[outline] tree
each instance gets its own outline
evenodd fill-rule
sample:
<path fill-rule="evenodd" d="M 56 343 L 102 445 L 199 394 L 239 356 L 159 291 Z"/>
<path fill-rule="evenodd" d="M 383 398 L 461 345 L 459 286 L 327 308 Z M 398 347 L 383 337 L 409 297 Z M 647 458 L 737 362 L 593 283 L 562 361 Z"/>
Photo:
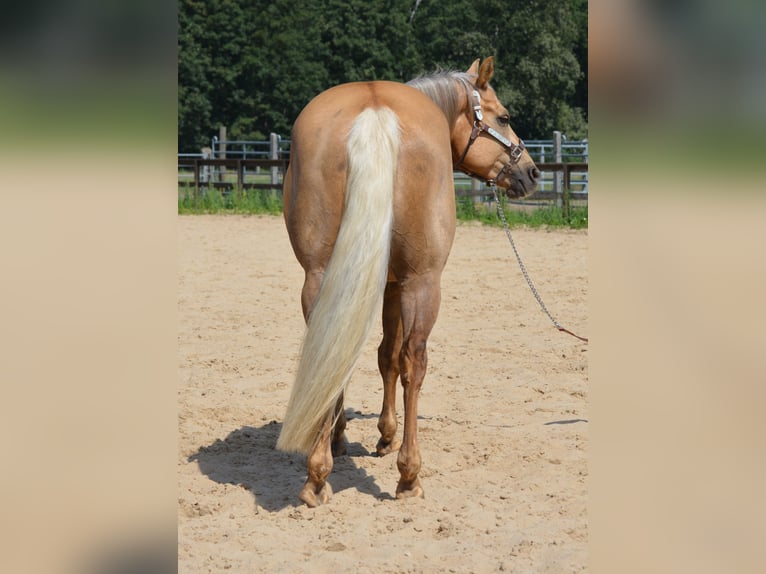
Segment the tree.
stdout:
<path fill-rule="evenodd" d="M 498 94 L 510 107 L 514 116 L 514 129 L 527 138 L 549 138 L 554 130 L 559 130 L 573 138 L 587 136 L 587 126 L 582 109 L 574 106 L 574 98 L 578 84 L 584 75 L 574 51 L 580 36 L 576 9 L 588 8 L 586 3 L 570 0 L 549 0 L 545 2 L 517 1 L 499 4 L 507 6 L 506 23 L 504 41 L 498 45 L 498 57 L 501 70 L 508 70 L 510 77 L 500 79 Z"/>
<path fill-rule="evenodd" d="M 587 133 L 587 77 L 580 65 L 587 62 L 587 0 L 550 0 L 543 2 L 524 0 L 454 0 L 449 2 L 422 2 L 415 13 L 412 23 L 418 51 L 424 61 L 449 69 L 464 69 L 476 58 L 496 56 L 497 70 L 493 83 L 499 97 L 512 111 L 514 130 L 526 139 L 549 138 L 554 130 L 560 130 L 572 137 L 584 137 Z"/>
<path fill-rule="evenodd" d="M 513 111 L 513 127 L 524 139 L 549 138 L 555 128 L 574 138 L 587 134 L 587 0 L 454 0 L 438 2 L 431 0 L 251 0 L 179 0 L 178 115 L 179 151 L 195 150 L 207 144 L 220 125 L 226 125 L 232 138 L 263 139 L 271 132 L 287 135 L 300 110 L 313 96 L 335 84 L 351 81 L 383 79 L 403 81 L 438 68 L 465 70 L 474 59 L 495 55 L 498 69 L 493 84 L 503 102 Z"/>
<path fill-rule="evenodd" d="M 204 28 L 204 2 L 183 2 L 178 15 L 178 41 L 179 45 L 178 62 L 178 150 L 183 151 L 201 147 L 208 136 L 212 113 L 212 106 L 209 99 L 210 86 L 206 75 L 210 65 L 210 57 L 202 43 Z"/>
<path fill-rule="evenodd" d="M 321 39 L 327 50 L 326 68 L 333 83 L 341 83 L 351 81 L 385 80 L 406 81 L 420 65 L 420 59 L 414 45 L 411 28 L 407 23 L 411 6 L 410 0 L 325 0 L 321 18 L 318 24 L 321 28 Z"/>
<path fill-rule="evenodd" d="M 481 14 L 476 2 L 469 0 L 454 0 L 450 2 L 422 2 L 415 14 L 411 24 L 417 45 L 417 50 L 426 66 L 422 73 L 438 68 L 465 71 L 476 58 L 482 58 L 496 54 L 496 48 L 481 22 Z"/>
<path fill-rule="evenodd" d="M 241 128 L 238 135 L 263 138 L 272 132 L 288 135 L 295 118 L 304 105 L 314 96 L 328 87 L 329 77 L 324 63 L 327 58 L 327 51 L 320 38 L 320 29 L 317 24 L 321 17 L 321 4 L 310 0 L 275 0 L 267 2 L 256 0 L 251 3 L 251 14 L 258 15 L 244 60 L 242 81 L 247 91 L 249 105 L 243 110 L 237 123 Z"/>
<path fill-rule="evenodd" d="M 572 0 L 572 7 L 578 32 L 577 40 L 573 50 L 579 64 L 582 74 L 577 82 L 574 96 L 572 101 L 575 108 L 579 108 L 582 112 L 586 123 L 588 118 L 588 5 L 587 0 Z"/>

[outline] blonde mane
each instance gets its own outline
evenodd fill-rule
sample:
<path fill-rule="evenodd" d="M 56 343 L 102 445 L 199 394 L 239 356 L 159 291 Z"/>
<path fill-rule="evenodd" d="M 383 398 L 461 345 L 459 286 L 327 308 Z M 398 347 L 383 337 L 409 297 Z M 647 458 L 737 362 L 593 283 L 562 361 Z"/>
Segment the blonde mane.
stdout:
<path fill-rule="evenodd" d="M 451 71 L 438 71 L 429 75 L 419 76 L 406 83 L 428 96 L 444 113 L 450 125 L 454 123 L 460 111 L 460 95 L 455 85 L 457 81 L 467 93 L 472 88 L 475 77 L 465 72 Z"/>

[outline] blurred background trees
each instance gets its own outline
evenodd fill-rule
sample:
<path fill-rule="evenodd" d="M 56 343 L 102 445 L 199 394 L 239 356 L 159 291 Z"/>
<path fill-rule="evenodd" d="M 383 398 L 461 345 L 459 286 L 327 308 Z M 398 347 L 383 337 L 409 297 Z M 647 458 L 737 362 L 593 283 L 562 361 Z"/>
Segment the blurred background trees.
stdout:
<path fill-rule="evenodd" d="M 330 86 L 349 81 L 383 79 L 403 82 L 438 68 L 465 70 L 474 59 L 495 56 L 497 72 L 492 82 L 501 100 L 511 109 L 513 128 L 525 139 L 550 138 L 554 128 L 573 138 L 587 137 L 587 0 L 420 0 L 178 0 L 178 151 L 191 152 L 208 144 L 220 125 L 226 125 L 230 139 L 265 139 L 271 131 L 288 137 L 295 117 L 311 98 Z"/>

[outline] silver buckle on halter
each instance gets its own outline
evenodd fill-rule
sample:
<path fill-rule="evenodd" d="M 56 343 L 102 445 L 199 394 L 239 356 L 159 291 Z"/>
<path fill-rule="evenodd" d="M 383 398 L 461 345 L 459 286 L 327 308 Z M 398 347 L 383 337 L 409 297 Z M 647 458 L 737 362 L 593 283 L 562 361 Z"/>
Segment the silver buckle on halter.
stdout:
<path fill-rule="evenodd" d="M 483 122 L 483 115 L 481 109 L 481 103 L 480 96 L 477 90 L 473 90 L 473 95 L 476 101 L 476 105 L 473 106 L 474 114 L 476 121 Z"/>

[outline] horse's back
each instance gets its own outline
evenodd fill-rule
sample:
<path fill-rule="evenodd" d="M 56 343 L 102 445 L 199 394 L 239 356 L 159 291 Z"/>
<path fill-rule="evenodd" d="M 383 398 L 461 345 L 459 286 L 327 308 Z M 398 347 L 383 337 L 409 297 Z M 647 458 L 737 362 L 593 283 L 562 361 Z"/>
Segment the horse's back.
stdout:
<path fill-rule="evenodd" d="M 422 155 L 423 150 L 432 155 L 444 155 L 445 150 L 449 150 L 449 127 L 442 112 L 427 96 L 406 84 L 384 81 L 345 83 L 329 89 L 315 97 L 300 113 L 293 126 L 290 163 L 294 177 L 299 181 L 319 180 L 336 181 L 346 173 L 346 142 L 351 124 L 365 108 L 389 108 L 397 115 L 403 136 L 404 154 Z"/>
<path fill-rule="evenodd" d="M 341 223 L 348 175 L 348 158 L 347 141 L 351 126 L 363 110 L 387 108 L 394 112 L 398 121 L 400 140 L 394 189 L 394 242 L 392 254 L 408 248 L 421 249 L 419 243 L 446 244 L 445 248 L 437 248 L 430 251 L 435 260 L 426 264 L 430 266 L 446 260 L 454 231 L 454 196 L 449 126 L 443 113 L 426 95 L 405 84 L 382 81 L 343 84 L 329 89 L 315 97 L 300 114 L 293 127 L 290 166 L 285 177 L 284 194 L 285 218 L 293 246 L 304 268 L 322 267 L 329 257 Z M 404 241 L 407 245 L 397 245 L 396 241 Z"/>

